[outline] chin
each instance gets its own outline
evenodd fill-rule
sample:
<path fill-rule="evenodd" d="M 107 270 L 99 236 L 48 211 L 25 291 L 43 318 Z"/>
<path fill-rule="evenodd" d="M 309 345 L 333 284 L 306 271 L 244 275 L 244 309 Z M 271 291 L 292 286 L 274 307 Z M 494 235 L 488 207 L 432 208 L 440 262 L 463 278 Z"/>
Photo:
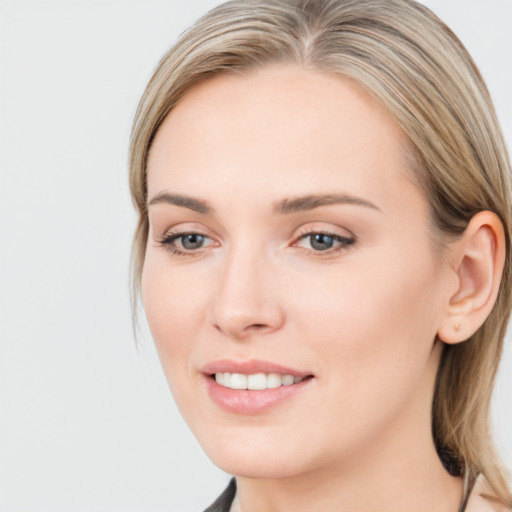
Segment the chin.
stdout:
<path fill-rule="evenodd" d="M 207 453 L 213 463 L 225 472 L 232 475 L 239 477 L 261 479 L 280 479 L 295 476 L 305 471 L 296 454 L 289 457 L 279 454 L 271 456 L 268 452 L 250 455 L 240 455 L 235 449 L 229 454 L 220 454 L 216 453 L 211 456 Z"/>
<path fill-rule="evenodd" d="M 222 434 L 216 435 L 213 431 L 206 435 L 199 435 L 198 439 L 203 449 L 212 462 L 225 472 L 239 477 L 279 479 L 294 476 L 308 471 L 318 464 L 318 456 L 314 456 L 315 450 L 318 455 L 320 447 L 316 447 L 310 442 L 304 443 L 303 437 L 290 435 L 290 429 L 285 429 L 285 433 L 275 432 L 263 432 L 254 427 L 246 429 L 237 429 L 239 432 L 228 431 Z"/>

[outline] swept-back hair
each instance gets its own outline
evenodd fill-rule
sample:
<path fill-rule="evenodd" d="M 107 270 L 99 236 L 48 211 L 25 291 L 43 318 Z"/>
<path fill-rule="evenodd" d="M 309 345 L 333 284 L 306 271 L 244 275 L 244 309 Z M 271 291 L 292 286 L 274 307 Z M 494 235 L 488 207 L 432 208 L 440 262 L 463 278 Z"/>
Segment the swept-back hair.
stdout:
<path fill-rule="evenodd" d="M 445 467 L 454 475 L 483 474 L 499 499 L 508 505 L 512 502 L 510 490 L 490 436 L 489 413 L 492 392 L 511 307 L 511 255 L 512 203 L 510 162 L 490 96 L 476 65 L 454 33 L 428 9 L 412 0 L 233 0 L 212 10 L 183 35 L 160 62 L 140 102 L 133 125 L 130 159 L 130 183 L 132 197 L 139 215 L 133 246 L 132 265 L 133 301 L 137 302 L 148 234 L 146 163 L 153 138 L 164 118 L 188 92 L 200 82 L 218 73 L 241 73 L 273 63 L 294 64 L 322 72 L 335 73 L 353 80 L 391 114 L 408 138 L 412 149 L 410 157 L 411 167 L 430 204 L 433 229 L 438 242 L 459 236 L 475 213 L 488 209 L 498 215 L 505 229 L 507 257 L 497 302 L 486 322 L 469 340 L 456 345 L 445 345 L 437 377 L 432 413 L 433 438 Z"/>

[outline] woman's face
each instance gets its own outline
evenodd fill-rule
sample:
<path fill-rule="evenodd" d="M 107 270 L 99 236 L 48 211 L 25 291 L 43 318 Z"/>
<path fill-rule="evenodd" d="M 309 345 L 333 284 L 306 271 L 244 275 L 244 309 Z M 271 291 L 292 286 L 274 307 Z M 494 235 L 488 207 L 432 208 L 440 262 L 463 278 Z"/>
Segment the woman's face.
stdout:
<path fill-rule="evenodd" d="M 424 437 L 430 438 L 430 403 L 440 349 L 434 339 L 454 284 L 447 264 L 436 254 L 429 225 L 428 204 L 408 171 L 404 137 L 386 112 L 346 78 L 296 68 L 275 66 L 256 71 L 245 77 L 220 75 L 195 87 L 165 120 L 154 139 L 148 165 L 148 204 L 150 228 L 143 274 L 143 298 L 148 321 L 167 379 L 183 416 L 209 456 L 223 469 L 238 476 L 284 477 L 363 459 L 379 450 L 413 447 Z"/>

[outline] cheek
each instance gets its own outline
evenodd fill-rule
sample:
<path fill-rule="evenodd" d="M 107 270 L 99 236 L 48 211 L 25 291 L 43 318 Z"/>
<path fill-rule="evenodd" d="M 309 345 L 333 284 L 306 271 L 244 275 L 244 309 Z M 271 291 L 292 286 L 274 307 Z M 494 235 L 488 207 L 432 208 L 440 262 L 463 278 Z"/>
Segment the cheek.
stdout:
<path fill-rule="evenodd" d="M 206 314 L 204 306 L 207 300 L 207 288 L 201 285 L 201 279 L 188 279 L 186 273 L 174 268 L 169 268 L 165 261 L 165 256 L 148 254 L 145 262 L 142 279 L 142 293 L 145 312 L 149 327 L 166 376 L 174 393 L 175 390 L 174 381 L 186 377 L 191 354 L 194 349 L 193 339 L 197 339 L 197 333 L 204 324 Z"/>
<path fill-rule="evenodd" d="M 368 261 L 368 265 L 360 258 L 354 268 L 349 262 L 330 275 L 316 274 L 316 279 L 309 281 L 300 280 L 300 287 L 295 283 L 295 296 L 303 299 L 301 305 L 296 298 L 296 320 L 303 338 L 307 339 L 324 366 L 332 389 L 343 389 L 343 395 L 353 397 L 353 408 L 360 404 L 382 405 L 388 401 L 401 400 L 411 392 L 425 370 L 431 353 L 437 329 L 438 309 L 437 267 L 430 258 L 419 255 L 397 264 L 397 254 L 383 254 L 379 259 L 379 264 Z"/>
<path fill-rule="evenodd" d="M 289 294 L 289 300 L 294 302 L 291 311 L 297 310 L 296 321 L 311 319 L 311 328 L 317 332 L 337 330 L 340 337 L 350 339 L 359 339 L 370 330 L 375 329 L 382 333 L 376 341 L 374 337 L 359 341 L 378 346 L 380 337 L 393 333 L 409 337 L 414 330 L 420 330 L 426 323 L 433 322 L 437 290 L 435 283 L 437 279 L 435 266 L 428 261 L 413 261 L 387 265 L 382 257 L 377 265 L 371 260 L 366 265 L 363 259 L 353 264 L 342 265 L 328 272 L 316 272 L 293 277 L 287 287 L 294 292 Z"/>

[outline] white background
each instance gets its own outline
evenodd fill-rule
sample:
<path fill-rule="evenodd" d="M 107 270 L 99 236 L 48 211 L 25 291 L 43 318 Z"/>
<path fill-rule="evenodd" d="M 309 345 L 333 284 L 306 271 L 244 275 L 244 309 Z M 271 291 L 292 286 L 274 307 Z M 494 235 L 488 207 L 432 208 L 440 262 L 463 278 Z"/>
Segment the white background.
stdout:
<path fill-rule="evenodd" d="M 78 1 L 0 0 L 0 313 L 0 512 L 201 511 L 221 490 L 229 478 L 209 462 L 177 413 L 147 335 L 139 354 L 132 339 L 128 294 L 128 261 L 134 218 L 127 187 L 127 147 L 130 124 L 139 98 L 160 56 L 189 24 L 217 2 L 213 0 L 180 1 L 168 0 Z M 455 30 L 472 53 L 490 87 L 510 148 L 512 144 L 512 2 L 508 0 L 431 0 L 426 2 Z M 512 349 L 508 346 L 498 383 L 494 414 L 497 442 L 508 465 L 512 468 Z"/>

